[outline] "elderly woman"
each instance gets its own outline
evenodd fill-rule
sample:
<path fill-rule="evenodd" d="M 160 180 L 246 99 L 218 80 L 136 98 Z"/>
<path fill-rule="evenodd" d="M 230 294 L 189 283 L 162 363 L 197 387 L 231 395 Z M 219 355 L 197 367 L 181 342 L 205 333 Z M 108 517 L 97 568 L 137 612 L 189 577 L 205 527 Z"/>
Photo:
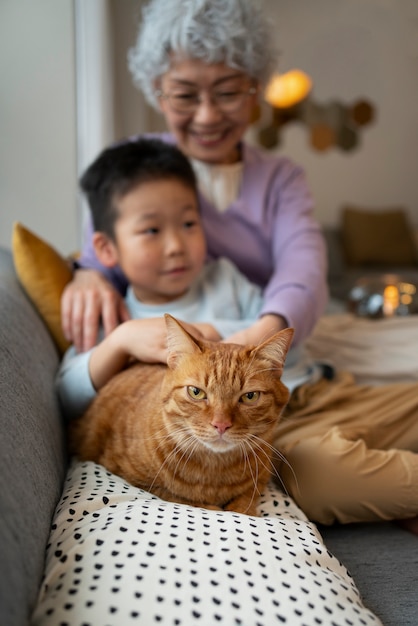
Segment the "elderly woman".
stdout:
<path fill-rule="evenodd" d="M 256 2 L 248 0 L 153 0 L 145 7 L 136 45 L 129 53 L 129 66 L 136 84 L 141 88 L 150 104 L 162 112 L 170 133 L 158 136 L 177 145 L 191 160 L 199 181 L 201 210 L 211 258 L 224 256 L 232 260 L 245 275 L 264 289 L 264 304 L 259 320 L 245 331 L 233 335 L 230 339 L 242 343 L 256 343 L 286 326 L 295 327 L 295 345 L 308 336 L 324 308 L 327 299 L 325 249 L 321 232 L 312 215 L 312 201 L 302 170 L 284 157 L 266 154 L 246 143 L 243 138 L 262 90 L 276 66 L 276 55 L 269 23 Z M 90 231 L 73 281 L 63 295 L 62 308 L 64 332 L 80 351 L 94 346 L 100 315 L 106 332 L 128 316 L 118 292 L 123 293 L 125 281 L 120 273 L 107 273 L 94 256 Z M 161 334 L 156 340 L 156 348 L 164 343 L 165 327 L 161 325 Z"/>

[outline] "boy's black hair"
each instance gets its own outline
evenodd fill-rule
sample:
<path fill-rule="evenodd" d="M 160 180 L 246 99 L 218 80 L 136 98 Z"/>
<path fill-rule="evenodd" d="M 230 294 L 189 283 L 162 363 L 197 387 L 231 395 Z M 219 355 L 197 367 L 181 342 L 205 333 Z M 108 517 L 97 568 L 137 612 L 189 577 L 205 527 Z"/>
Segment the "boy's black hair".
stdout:
<path fill-rule="evenodd" d="M 192 167 L 186 156 L 175 146 L 157 139 L 143 139 L 129 141 L 104 150 L 87 169 L 80 179 L 80 187 L 87 197 L 92 216 L 94 230 L 106 233 L 110 238 L 114 239 L 114 225 L 118 215 L 117 200 L 141 183 L 155 180 L 176 179 L 192 189 L 197 194 L 197 181 Z"/>

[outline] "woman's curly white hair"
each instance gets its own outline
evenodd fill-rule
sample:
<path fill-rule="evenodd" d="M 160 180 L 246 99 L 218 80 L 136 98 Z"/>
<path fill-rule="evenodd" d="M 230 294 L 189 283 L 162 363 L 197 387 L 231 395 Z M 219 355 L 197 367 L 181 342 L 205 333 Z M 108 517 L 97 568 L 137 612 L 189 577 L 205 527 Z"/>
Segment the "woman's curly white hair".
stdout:
<path fill-rule="evenodd" d="M 136 43 L 128 54 L 128 63 L 135 85 L 140 88 L 151 105 L 158 109 L 155 87 L 156 80 L 169 70 L 171 53 L 181 53 L 190 58 L 202 60 L 208 63 L 224 63 L 230 67 L 244 72 L 264 86 L 276 68 L 278 55 L 274 42 L 274 34 L 271 25 L 261 9 L 259 0 L 152 0 L 143 8 L 143 18 L 139 30 Z"/>

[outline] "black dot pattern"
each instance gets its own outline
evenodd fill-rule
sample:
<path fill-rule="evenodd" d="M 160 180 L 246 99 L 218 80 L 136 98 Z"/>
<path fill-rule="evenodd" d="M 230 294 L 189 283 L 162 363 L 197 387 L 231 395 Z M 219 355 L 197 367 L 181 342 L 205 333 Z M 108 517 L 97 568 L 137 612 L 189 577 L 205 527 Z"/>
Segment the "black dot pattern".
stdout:
<path fill-rule="evenodd" d="M 68 473 L 63 495 L 56 511 L 48 547 L 45 574 L 38 602 L 32 617 L 32 626 L 127 626 L 131 624 L 185 626 L 213 626 L 217 625 L 272 626 L 279 623 L 294 626 L 377 626 L 382 623 L 363 604 L 354 582 L 343 565 L 327 550 L 315 525 L 309 522 L 293 501 L 272 485 L 267 488 L 260 505 L 261 518 L 226 512 L 210 511 L 163 501 L 149 493 L 135 488 L 97 464 L 73 461 Z"/>

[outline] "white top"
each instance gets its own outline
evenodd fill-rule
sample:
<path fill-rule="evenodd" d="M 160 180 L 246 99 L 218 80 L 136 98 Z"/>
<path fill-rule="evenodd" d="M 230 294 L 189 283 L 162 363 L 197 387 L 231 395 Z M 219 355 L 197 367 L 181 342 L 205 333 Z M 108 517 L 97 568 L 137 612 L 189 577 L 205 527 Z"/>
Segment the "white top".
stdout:
<path fill-rule="evenodd" d="M 237 199 L 242 181 L 243 162 L 241 161 L 231 164 L 214 165 L 192 159 L 192 165 L 199 183 L 199 188 L 201 192 L 205 197 L 218 211 L 223 212 Z"/>

